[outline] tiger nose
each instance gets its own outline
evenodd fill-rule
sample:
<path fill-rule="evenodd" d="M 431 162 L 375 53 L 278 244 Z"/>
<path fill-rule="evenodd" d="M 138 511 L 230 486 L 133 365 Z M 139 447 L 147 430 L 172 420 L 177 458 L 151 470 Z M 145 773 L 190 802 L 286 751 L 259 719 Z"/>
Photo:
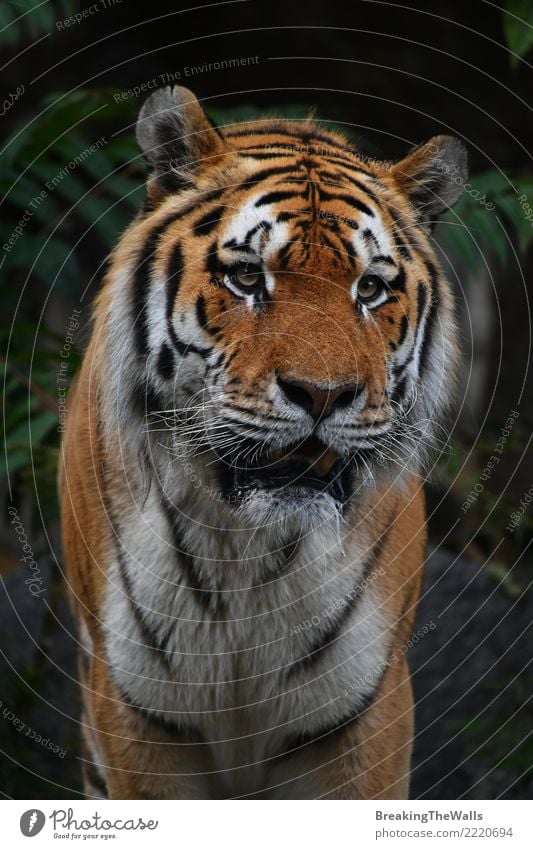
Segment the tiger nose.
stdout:
<path fill-rule="evenodd" d="M 335 410 L 348 407 L 354 402 L 363 389 L 363 385 L 353 383 L 324 388 L 310 382 L 282 378 L 278 374 L 277 379 L 278 386 L 287 400 L 302 408 L 318 421 L 330 416 Z"/>

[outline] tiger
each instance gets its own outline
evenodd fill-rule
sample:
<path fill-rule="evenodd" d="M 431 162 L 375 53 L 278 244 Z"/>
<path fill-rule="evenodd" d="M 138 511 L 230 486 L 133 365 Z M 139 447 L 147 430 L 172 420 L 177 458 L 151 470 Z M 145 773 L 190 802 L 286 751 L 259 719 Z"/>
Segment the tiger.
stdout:
<path fill-rule="evenodd" d="M 440 217 L 459 198 L 467 175 L 467 148 L 454 136 L 437 135 L 393 161 L 370 157 L 349 134 L 313 117 L 293 119 L 268 116 L 216 126 L 193 93 L 177 85 L 152 92 L 140 110 L 135 133 L 147 170 L 145 203 L 113 249 L 93 311 L 90 340 L 68 398 L 59 475 L 63 555 L 78 637 L 84 794 L 94 799 L 408 799 L 413 739 L 413 695 L 406 654 L 420 591 L 427 542 L 423 487 L 449 414 L 460 357 L 453 290 L 441 271 L 433 230 Z"/>

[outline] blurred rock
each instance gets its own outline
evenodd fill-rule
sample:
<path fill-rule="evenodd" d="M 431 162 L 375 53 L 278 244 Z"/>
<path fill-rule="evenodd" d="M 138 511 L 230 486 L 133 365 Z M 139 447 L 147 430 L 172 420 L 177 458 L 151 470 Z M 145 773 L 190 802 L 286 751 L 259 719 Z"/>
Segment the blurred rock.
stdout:
<path fill-rule="evenodd" d="M 523 739 L 531 728 L 530 688 L 526 683 L 531 651 L 533 600 L 526 595 L 516 600 L 509 598 L 482 565 L 442 549 L 431 552 L 426 565 L 425 579 L 414 631 L 422 630 L 428 622 L 437 625 L 408 652 L 416 701 L 416 732 L 411 792 L 413 798 L 523 798 L 528 778 L 520 776 L 533 759 L 532 745 Z"/>

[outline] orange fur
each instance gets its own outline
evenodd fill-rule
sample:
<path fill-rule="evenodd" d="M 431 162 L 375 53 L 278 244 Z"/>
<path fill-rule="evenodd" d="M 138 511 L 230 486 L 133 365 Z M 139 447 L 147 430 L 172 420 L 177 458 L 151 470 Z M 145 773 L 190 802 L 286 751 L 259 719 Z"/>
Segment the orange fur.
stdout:
<path fill-rule="evenodd" d="M 60 478 L 64 556 L 76 617 L 91 646 L 87 663 L 81 667 L 87 751 L 100 749 L 108 792 L 114 798 L 215 798 L 228 792 L 217 777 L 211 747 L 154 724 L 125 702 L 109 659 L 109 630 L 104 619 L 120 525 L 137 516 L 142 521 L 144 504 L 157 483 L 146 484 L 131 437 L 122 439 L 120 422 L 109 421 L 109 409 L 123 399 L 112 397 L 109 353 L 117 327 L 123 329 L 125 351 L 137 331 L 124 312 L 120 325 L 117 303 L 132 303 L 135 296 L 121 276 L 128 267 L 137 275 L 143 249 L 155 231 L 162 234 L 155 242 L 145 300 L 158 279 L 167 279 L 177 244 L 181 246 L 182 274 L 168 319 L 177 328 L 194 313 L 202 323 L 193 344 L 210 344 L 225 357 L 226 401 L 271 412 L 274 406 L 264 389 L 273 374 L 308 385 L 365 386 L 366 402 L 357 423 L 368 429 L 387 422 L 395 412 L 387 390 L 389 360 L 410 327 L 414 335 L 422 314 L 421 280 L 428 281 L 428 267 L 435 268 L 430 299 L 450 328 L 448 369 L 450 381 L 458 354 L 453 333 L 451 292 L 438 269 L 427 230 L 410 195 L 414 182 L 418 188 L 433 154 L 430 144 L 418 149 L 399 165 L 363 158 L 343 135 L 324 130 L 315 123 L 266 120 L 216 133 L 189 92 L 174 94 L 187 146 L 185 160 L 164 173 L 149 124 L 138 133 L 152 169 L 148 190 L 150 205 L 122 236 L 95 307 L 93 335 L 77 383 L 71 391 Z M 274 757 L 265 769 L 264 788 L 252 792 L 257 798 L 301 798 L 303 792 L 328 799 L 407 797 L 413 717 L 412 696 L 404 649 L 411 631 L 420 586 L 425 543 L 424 503 L 416 464 L 399 479 L 379 473 L 354 512 L 346 511 L 346 545 L 385 539 L 369 575 L 392 642 L 389 660 L 368 709 L 354 722 L 290 754 Z M 255 175 L 260 175 L 257 191 L 272 193 L 271 214 L 284 217 L 290 229 L 303 210 L 309 225 L 294 237 L 289 247 L 271 251 L 268 262 L 276 293 L 256 310 L 234 296 L 218 267 L 209 267 L 213 244 L 248 200 Z M 350 252 L 350 233 L 362 230 L 361 217 L 368 206 L 378 211 L 381 228 L 389 240 L 393 261 L 406 272 L 395 295 L 367 318 L 355 309 L 351 286 L 365 271 L 364 253 Z M 201 220 L 210 212 L 219 217 L 213 226 Z M 124 359 L 124 369 L 131 369 L 137 353 Z M 173 192 L 168 182 L 179 177 L 184 182 Z M 216 486 L 207 465 L 204 470 L 210 488 Z M 238 680 L 232 704 L 239 705 Z M 233 677 L 239 679 L 237 654 Z M 307 782 L 305 792 L 299 784 L 304 774 Z M 163 99 L 152 107 L 159 113 Z M 131 427 L 132 412 L 123 429 Z"/>

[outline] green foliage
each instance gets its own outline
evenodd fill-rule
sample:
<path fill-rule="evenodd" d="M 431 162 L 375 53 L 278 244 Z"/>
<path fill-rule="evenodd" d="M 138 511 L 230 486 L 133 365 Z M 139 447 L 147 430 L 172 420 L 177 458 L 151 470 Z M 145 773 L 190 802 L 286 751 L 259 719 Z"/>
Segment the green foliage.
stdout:
<path fill-rule="evenodd" d="M 517 67 L 521 58 L 526 56 L 533 46 L 533 5 L 530 0 L 506 0 L 503 21 L 505 37 L 511 53 L 510 60 L 512 68 Z"/>
<path fill-rule="evenodd" d="M 114 103 L 111 90 L 92 89 L 66 94 L 56 92 L 39 105 L 34 118 L 15 130 L 7 140 L 3 149 L 0 167 L 0 189 L 5 203 L 12 208 L 13 232 L 18 225 L 23 232 L 11 234 L 15 242 L 4 255 L 4 270 L 19 269 L 59 286 L 65 292 L 75 292 L 81 278 L 76 248 L 77 242 L 94 228 L 106 248 L 111 248 L 142 198 L 142 170 L 134 140 L 112 135 L 114 124 L 125 112 L 124 105 Z"/>
<path fill-rule="evenodd" d="M 491 169 L 471 178 L 455 208 L 444 216 L 445 227 L 442 232 L 442 239 L 453 254 L 459 255 L 470 268 L 478 270 L 485 258 L 490 264 L 493 255 L 503 264 L 508 257 L 511 243 L 516 235 L 520 251 L 525 252 L 533 240 L 533 227 L 519 201 L 519 197 L 524 194 L 533 199 L 533 175 L 508 175 L 497 169 Z"/>
<path fill-rule="evenodd" d="M 72 15 L 78 7 L 76 0 L 43 0 L 3 0 L 0 4 L 0 44 L 9 46 L 18 44 L 23 38 L 36 39 L 52 30 L 56 21 Z"/>
<path fill-rule="evenodd" d="M 2 308 L 13 316 L 14 331 L 1 334 L 6 405 L 4 454 L 0 474 L 20 484 L 34 484 L 51 516 L 55 509 L 55 467 L 57 458 L 58 390 L 56 382 L 60 350 L 65 341 L 42 322 L 40 310 L 49 293 L 75 303 L 88 279 L 81 266 L 86 243 L 103 258 L 112 248 L 144 196 L 144 171 L 132 133 L 114 135 L 120 123 L 130 124 L 129 106 L 113 102 L 113 89 L 95 88 L 67 94 L 56 91 L 36 106 L 34 117 L 14 129 L 5 143 L 0 161 L 0 190 L 5 221 L 3 248 L 0 255 L 2 277 L 12 285 L 3 287 Z M 73 377 L 79 358 L 74 351 L 69 357 L 69 378 Z"/>

